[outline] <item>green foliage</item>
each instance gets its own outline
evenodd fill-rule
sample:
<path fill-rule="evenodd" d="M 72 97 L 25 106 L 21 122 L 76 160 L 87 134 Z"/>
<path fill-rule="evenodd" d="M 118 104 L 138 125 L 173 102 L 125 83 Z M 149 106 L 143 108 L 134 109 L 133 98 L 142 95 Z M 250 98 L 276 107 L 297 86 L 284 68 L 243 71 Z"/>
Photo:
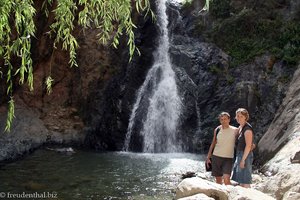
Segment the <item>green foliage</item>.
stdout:
<path fill-rule="evenodd" d="M 194 4 L 195 6 L 194 2 L 199 0 L 185 0 L 183 1 L 182 2 L 182 9 L 186 11 L 188 13 L 192 12 L 191 11 L 191 9 L 195 9 Z M 200 13 L 209 11 L 210 2 L 213 0 L 205 0 L 205 4 L 201 10 L 199 11 L 194 10 L 193 12 L 194 14 L 192 15 L 198 15 Z"/>
<path fill-rule="evenodd" d="M 216 65 L 213 65 L 209 66 L 209 71 L 214 74 L 221 74 L 222 73 L 222 69 Z"/>
<path fill-rule="evenodd" d="M 185 0 L 182 2 L 182 6 L 185 10 L 186 9 L 192 6 L 193 0 Z"/>
<path fill-rule="evenodd" d="M 217 18 L 226 18 L 230 16 L 230 12 L 231 8 L 230 4 L 230 0 L 214 0 L 211 2 L 210 11 L 211 15 Z"/>
<path fill-rule="evenodd" d="M 282 51 L 279 51 L 279 54 L 276 54 L 277 57 L 282 59 L 291 65 L 295 65 L 299 62 L 300 58 L 300 26 L 299 22 L 295 21 L 287 23 L 285 23 L 282 29 L 278 38 L 277 47 Z"/>
<path fill-rule="evenodd" d="M 210 2 L 214 0 L 205 0 L 205 4 L 203 8 L 201 9 L 204 11 L 209 11 L 210 9 Z"/>
<path fill-rule="evenodd" d="M 52 91 L 52 86 L 54 79 L 51 78 L 53 77 L 49 76 L 45 79 L 47 80 L 45 81 L 47 93 L 50 94 Z"/>
<path fill-rule="evenodd" d="M 226 19 L 221 22 L 216 24 L 212 30 L 208 33 L 208 37 L 219 46 L 222 48 L 232 57 L 231 66 L 236 66 L 249 61 L 258 55 L 260 55 L 266 52 L 271 52 L 278 59 L 280 59 L 286 62 L 290 65 L 295 65 L 300 59 L 300 41 L 299 37 L 300 25 L 297 21 L 283 21 L 283 18 L 278 17 L 271 19 L 249 9 L 245 9 L 239 13 L 239 14 Z"/>
<path fill-rule="evenodd" d="M 290 81 L 290 77 L 287 75 L 281 75 L 283 76 L 279 77 L 278 81 L 282 83 L 288 83 Z"/>
<path fill-rule="evenodd" d="M 13 97 L 10 97 L 10 99 L 8 103 L 8 114 L 6 124 L 5 131 L 10 131 L 13 119 L 15 117 L 14 114 L 14 102 Z"/>
<path fill-rule="evenodd" d="M 215 64 L 214 65 L 210 65 L 209 67 L 209 71 L 214 74 L 221 75 L 225 75 L 226 79 L 228 83 L 229 84 L 233 84 L 235 80 L 233 76 L 231 76 L 228 72 L 228 68 L 226 67 L 222 67 Z"/>
<path fill-rule="evenodd" d="M 235 80 L 234 77 L 228 74 L 226 77 L 227 82 L 231 85 L 232 84 L 233 84 Z"/>
<path fill-rule="evenodd" d="M 120 36 L 124 33 L 129 37 L 127 42 L 129 49 L 130 61 L 135 52 L 140 53 L 135 45 L 134 30 L 136 27 L 131 18 L 134 9 L 140 13 L 147 14 L 149 13 L 154 16 L 150 8 L 150 4 L 149 0 L 44 0 L 42 8 L 48 18 L 50 11 L 54 16 L 54 21 L 50 26 L 50 36 L 54 38 L 53 48 L 56 49 L 59 43 L 63 50 L 69 51 L 69 62 L 70 66 L 77 66 L 76 57 L 76 51 L 79 46 L 73 32 L 76 25 L 82 26 L 84 28 L 96 28 L 99 32 L 99 42 L 107 45 L 111 45 L 115 48 L 118 48 Z M 9 132 L 14 114 L 13 87 L 14 80 L 19 80 L 19 84 L 23 84 L 26 80 L 30 90 L 33 90 L 33 70 L 31 54 L 31 38 L 34 36 L 36 29 L 34 20 L 36 12 L 33 0 L 1 0 L 0 5 L 0 60 L 4 60 L 4 66 L 0 66 L 0 72 L 1 78 L 4 71 L 6 72 L 7 91 L 7 95 L 11 96 L 8 106 L 8 116 L 5 130 Z M 51 93 L 51 87 L 53 80 L 50 73 L 46 80 L 47 93 Z M 12 59 L 17 62 L 20 66 L 13 66 Z M 53 7 L 53 11 L 48 9 Z"/>
<path fill-rule="evenodd" d="M 7 66 L 7 82 L 8 84 L 7 93 L 11 95 L 13 90 L 12 85 L 13 74 L 14 72 L 14 76 L 19 75 L 19 83 L 23 85 L 25 78 L 26 73 L 27 75 L 27 79 L 30 90 L 33 90 L 33 83 L 32 79 L 33 75 L 32 62 L 30 51 L 31 45 L 31 37 L 34 36 L 35 28 L 33 18 L 35 11 L 32 0 L 23 0 L 9 1 L 7 0 L 2 2 L 0 9 L 1 20 L 0 21 L 0 56 L 4 61 L 4 65 Z M 20 58 L 21 62 L 20 66 L 13 72 L 13 67 L 11 63 L 11 56 L 16 56 Z M 10 16 L 14 16 L 14 22 L 13 25 L 10 21 Z M 12 31 L 15 31 L 17 36 L 15 37 L 12 36 Z"/>
<path fill-rule="evenodd" d="M 200 34 L 206 38 L 207 40 L 216 44 L 232 57 L 230 66 L 236 66 L 251 60 L 256 56 L 257 56 L 270 51 L 276 59 L 285 61 L 288 66 L 295 66 L 300 61 L 300 41 L 299 36 L 300 28 L 299 17 L 295 16 L 295 19 L 288 19 L 284 17 L 281 11 L 288 3 L 283 1 L 279 2 L 273 0 L 259 1 L 252 5 L 252 9 L 235 10 L 231 8 L 229 0 L 213 0 L 210 4 L 210 15 L 214 18 L 213 23 L 207 24 L 201 17 L 197 18 L 196 26 L 197 30 L 193 34 Z M 246 6 L 248 4 L 244 2 Z"/>
<path fill-rule="evenodd" d="M 54 43 L 54 47 L 56 47 L 56 44 L 62 42 L 62 49 L 65 50 L 69 50 L 69 54 L 70 60 L 69 62 L 71 66 L 77 66 L 76 59 L 76 49 L 78 48 L 78 44 L 75 38 L 72 34 L 74 27 L 75 11 L 77 10 L 76 3 L 71 0 L 57 0 L 57 6 L 55 10 L 53 11 L 55 14 L 55 21 L 50 27 L 51 29 L 55 34 L 56 35 Z"/>

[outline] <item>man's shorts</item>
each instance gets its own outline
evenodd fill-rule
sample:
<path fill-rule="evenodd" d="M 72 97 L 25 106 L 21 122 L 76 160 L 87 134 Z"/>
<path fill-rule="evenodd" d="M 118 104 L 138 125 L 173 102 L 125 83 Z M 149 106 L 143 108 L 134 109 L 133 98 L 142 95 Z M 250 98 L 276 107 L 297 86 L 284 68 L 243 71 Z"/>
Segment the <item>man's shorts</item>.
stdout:
<path fill-rule="evenodd" d="M 228 174 L 230 177 L 231 173 L 233 164 L 233 158 L 228 158 L 220 157 L 213 155 L 212 156 L 212 176 L 219 177 L 223 176 L 224 174 Z"/>

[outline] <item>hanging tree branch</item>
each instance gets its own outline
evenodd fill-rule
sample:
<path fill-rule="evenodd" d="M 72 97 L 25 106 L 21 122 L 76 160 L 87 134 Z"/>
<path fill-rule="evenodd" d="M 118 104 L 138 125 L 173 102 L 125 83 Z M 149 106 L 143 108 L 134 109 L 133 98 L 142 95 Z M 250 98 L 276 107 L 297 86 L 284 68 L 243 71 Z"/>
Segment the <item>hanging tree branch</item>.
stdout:
<path fill-rule="evenodd" d="M 131 19 L 133 9 L 140 13 L 146 14 L 149 13 L 154 16 L 150 8 L 150 4 L 149 0 L 44 0 L 43 5 L 44 11 L 47 17 L 50 11 L 54 13 L 54 21 L 50 26 L 50 35 L 54 37 L 53 47 L 57 49 L 57 44 L 61 44 L 63 50 L 69 51 L 69 62 L 70 66 L 78 66 L 76 59 L 76 51 L 79 46 L 73 33 L 76 23 L 84 28 L 96 28 L 99 32 L 99 42 L 107 45 L 111 45 L 115 48 L 118 47 L 120 36 L 124 33 L 127 35 L 130 61 L 136 51 L 139 52 L 135 44 L 134 31 L 136 27 Z M 10 98 L 8 105 L 8 114 L 5 131 L 10 131 L 14 115 L 13 86 L 14 80 L 18 79 L 21 86 L 26 81 L 30 90 L 33 91 L 33 70 L 31 54 L 31 37 L 34 37 L 36 29 L 34 22 L 34 18 L 36 13 L 33 0 L 2 0 L 0 4 L 0 60 L 3 60 L 4 66 L 0 66 L 0 78 L 4 78 L 3 70 L 7 71 L 6 76 L 7 94 Z M 49 94 L 53 80 L 49 74 L 45 83 Z M 19 59 L 21 64 L 18 66 L 14 66 L 10 63 L 13 56 Z M 56 5 L 54 10 L 48 10 L 48 5 Z M 15 31 L 12 35 L 12 30 Z"/>

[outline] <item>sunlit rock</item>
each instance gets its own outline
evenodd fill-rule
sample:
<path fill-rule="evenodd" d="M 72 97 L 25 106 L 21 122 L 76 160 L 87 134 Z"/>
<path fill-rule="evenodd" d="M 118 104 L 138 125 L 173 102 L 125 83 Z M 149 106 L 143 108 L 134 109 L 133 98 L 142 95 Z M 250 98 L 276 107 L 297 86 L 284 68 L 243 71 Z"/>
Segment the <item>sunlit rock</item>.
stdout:
<path fill-rule="evenodd" d="M 178 186 L 176 192 L 176 199 L 181 199 L 193 200 L 202 199 L 194 194 L 201 194 L 208 196 L 203 199 L 210 199 L 210 198 L 222 200 L 237 200 L 241 199 L 250 200 L 256 200 L 260 199 L 267 200 L 274 200 L 274 198 L 255 189 L 249 188 L 245 188 L 238 186 L 234 186 L 230 185 L 228 186 L 222 185 L 196 177 L 191 178 L 187 178 L 182 181 Z"/>
<path fill-rule="evenodd" d="M 283 102 L 276 114 L 275 118 L 267 131 L 258 144 L 259 153 L 262 158 L 274 157 L 266 163 L 262 169 L 262 172 L 268 177 L 264 177 L 264 181 L 259 185 L 258 189 L 264 192 L 271 194 L 278 199 L 290 199 L 294 198 L 297 199 L 297 195 L 293 193 L 295 192 L 299 194 L 300 189 L 296 186 L 300 184 L 300 164 L 296 162 L 299 150 L 300 138 L 300 110 L 299 106 L 300 100 L 299 86 L 300 82 L 300 68 L 295 73 Z"/>
<path fill-rule="evenodd" d="M 251 188 L 244 188 L 240 186 L 227 186 L 227 187 L 229 194 L 228 199 L 233 200 L 275 200 L 274 198 L 259 191 Z"/>
<path fill-rule="evenodd" d="M 178 200 L 214 200 L 214 198 L 209 197 L 206 195 L 202 193 L 201 194 L 197 194 L 192 196 L 181 198 Z"/>
<path fill-rule="evenodd" d="M 228 198 L 228 193 L 225 186 L 217 184 L 197 177 L 192 177 L 194 178 L 187 178 L 185 179 L 177 186 L 176 195 L 175 199 L 179 199 L 185 197 L 191 196 L 200 193 L 202 193 L 210 197 L 217 198 L 221 200 L 227 200 Z"/>

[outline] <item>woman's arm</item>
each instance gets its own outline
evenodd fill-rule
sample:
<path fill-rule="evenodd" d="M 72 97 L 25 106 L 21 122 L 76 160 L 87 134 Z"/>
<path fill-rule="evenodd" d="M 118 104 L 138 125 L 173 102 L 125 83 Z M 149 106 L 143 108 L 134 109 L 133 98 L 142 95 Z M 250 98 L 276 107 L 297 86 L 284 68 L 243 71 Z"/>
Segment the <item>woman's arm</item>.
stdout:
<path fill-rule="evenodd" d="M 253 141 L 253 132 L 251 130 L 247 130 L 246 132 L 245 130 L 244 136 L 245 134 L 245 139 L 246 145 L 244 151 L 243 156 L 240 163 L 240 167 L 243 168 L 245 167 L 245 160 L 246 160 L 249 153 L 250 153 Z"/>

